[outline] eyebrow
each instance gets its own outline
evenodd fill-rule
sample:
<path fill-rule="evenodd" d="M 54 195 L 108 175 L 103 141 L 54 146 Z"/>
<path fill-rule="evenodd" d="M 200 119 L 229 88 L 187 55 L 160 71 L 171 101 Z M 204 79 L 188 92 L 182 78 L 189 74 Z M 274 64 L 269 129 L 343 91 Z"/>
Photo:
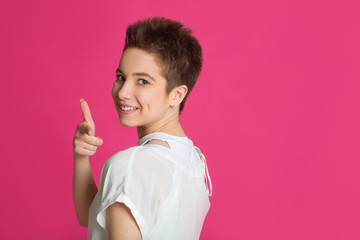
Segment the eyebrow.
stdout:
<path fill-rule="evenodd" d="M 131 74 L 134 76 L 144 76 L 148 77 L 154 81 L 156 82 L 156 80 L 149 74 L 145 72 L 139 72 Z M 120 69 L 116 69 L 116 72 L 118 72 L 122 74 L 124 74 Z"/>

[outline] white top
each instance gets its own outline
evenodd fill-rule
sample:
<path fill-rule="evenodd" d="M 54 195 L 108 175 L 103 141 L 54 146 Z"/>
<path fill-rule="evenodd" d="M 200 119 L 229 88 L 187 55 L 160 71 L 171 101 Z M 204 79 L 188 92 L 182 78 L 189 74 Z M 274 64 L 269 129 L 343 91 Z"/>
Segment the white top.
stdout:
<path fill-rule="evenodd" d="M 180 137 L 161 132 L 157 132 L 146 135 L 137 141 L 137 146 L 118 152 L 112 156 L 104 163 L 101 173 L 98 191 L 90 207 L 88 227 L 88 240 L 108 240 L 108 232 L 106 228 L 106 208 L 115 202 L 124 203 L 131 211 L 141 231 L 142 239 L 151 240 L 171 239 L 176 240 L 198 240 L 200 235 L 204 220 L 210 208 L 209 197 L 212 193 L 211 181 L 208 172 L 205 157 L 188 137 Z M 170 148 L 155 144 L 145 144 L 152 139 L 166 140 Z"/>

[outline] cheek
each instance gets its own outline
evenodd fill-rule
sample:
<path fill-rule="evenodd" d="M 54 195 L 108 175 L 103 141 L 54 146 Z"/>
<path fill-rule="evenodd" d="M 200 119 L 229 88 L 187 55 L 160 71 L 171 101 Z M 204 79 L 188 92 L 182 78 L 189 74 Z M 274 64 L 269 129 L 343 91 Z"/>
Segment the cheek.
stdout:
<path fill-rule="evenodd" d="M 162 94 L 161 96 L 158 92 L 156 95 L 154 95 L 151 101 L 152 101 L 153 108 L 160 112 L 166 111 L 167 104 L 166 100 Z"/>
<path fill-rule="evenodd" d="M 135 92 L 134 97 L 138 103 L 142 108 L 143 110 L 147 110 L 146 109 L 150 110 L 154 109 L 157 104 L 157 96 L 152 94 L 149 92 L 144 91 L 140 91 L 136 93 Z"/>

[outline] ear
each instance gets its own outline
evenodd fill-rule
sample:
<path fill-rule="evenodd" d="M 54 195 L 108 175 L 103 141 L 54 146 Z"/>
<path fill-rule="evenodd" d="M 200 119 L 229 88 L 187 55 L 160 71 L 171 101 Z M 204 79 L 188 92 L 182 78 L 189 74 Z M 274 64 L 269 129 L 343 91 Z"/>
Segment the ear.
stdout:
<path fill-rule="evenodd" d="M 180 105 L 181 101 L 182 102 L 186 95 L 188 91 L 188 89 L 186 85 L 182 85 L 177 87 L 176 87 L 171 91 L 170 98 L 170 104 L 173 105 Z"/>

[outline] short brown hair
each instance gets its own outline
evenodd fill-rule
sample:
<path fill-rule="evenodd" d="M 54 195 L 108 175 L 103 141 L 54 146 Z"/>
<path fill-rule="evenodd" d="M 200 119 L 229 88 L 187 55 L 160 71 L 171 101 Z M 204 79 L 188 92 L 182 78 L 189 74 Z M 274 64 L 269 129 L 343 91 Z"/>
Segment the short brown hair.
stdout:
<path fill-rule="evenodd" d="M 148 17 L 143 20 L 140 20 L 128 26 L 126 33 L 125 45 L 123 51 L 130 47 L 134 47 L 139 48 L 148 52 L 154 54 L 162 70 L 162 76 L 167 80 L 166 93 L 169 94 L 173 88 L 182 85 L 187 85 L 188 91 L 180 105 L 179 115 L 182 112 L 186 99 L 193 88 L 200 74 L 203 58 L 202 53 L 202 49 L 197 39 L 191 35 L 193 33 L 191 28 L 185 28 L 183 23 L 161 17 Z"/>

